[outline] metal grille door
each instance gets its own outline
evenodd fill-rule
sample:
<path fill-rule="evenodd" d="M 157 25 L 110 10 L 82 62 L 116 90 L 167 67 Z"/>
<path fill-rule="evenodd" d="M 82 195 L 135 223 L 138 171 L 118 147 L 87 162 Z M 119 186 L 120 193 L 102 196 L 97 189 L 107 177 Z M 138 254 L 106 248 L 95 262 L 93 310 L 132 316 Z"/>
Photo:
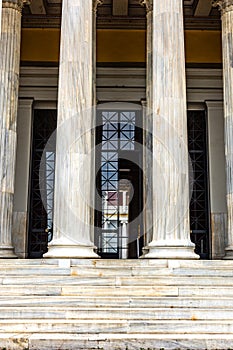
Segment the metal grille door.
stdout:
<path fill-rule="evenodd" d="M 50 233 L 46 232 L 46 228 L 52 230 L 53 211 L 54 189 L 55 159 L 55 141 L 48 143 L 50 137 L 56 128 L 57 118 L 57 114 L 56 110 L 34 110 L 33 131 L 32 155 L 31 162 L 31 175 L 30 198 L 29 224 L 28 243 L 29 258 L 41 258 L 47 249 L 48 240 L 52 238 Z"/>
<path fill-rule="evenodd" d="M 132 174 L 138 177 L 140 172 L 134 164 L 139 162 L 138 157 L 139 154 L 137 145 L 140 140 L 139 129 L 136 124 L 137 124 L 138 113 L 134 111 L 98 111 L 98 122 L 100 126 L 97 129 L 97 142 L 100 146 L 99 152 L 96 156 L 96 169 L 98 170 L 97 181 L 97 204 L 96 223 L 97 229 L 95 241 L 98 248 L 98 252 L 102 257 L 109 258 L 125 258 L 129 257 L 129 253 L 130 239 L 129 235 L 130 207 L 129 205 L 130 201 L 136 206 L 140 205 L 139 201 L 134 201 L 130 198 L 133 190 L 139 196 L 138 185 L 134 186 Z"/>
<path fill-rule="evenodd" d="M 203 259 L 208 259 L 210 256 L 209 217 L 208 174 L 207 149 L 207 139 L 206 116 L 205 111 L 188 111 L 188 140 L 189 154 L 192 162 L 193 174 L 193 191 L 190 206 L 190 217 L 191 239 L 196 245 L 195 251 Z"/>

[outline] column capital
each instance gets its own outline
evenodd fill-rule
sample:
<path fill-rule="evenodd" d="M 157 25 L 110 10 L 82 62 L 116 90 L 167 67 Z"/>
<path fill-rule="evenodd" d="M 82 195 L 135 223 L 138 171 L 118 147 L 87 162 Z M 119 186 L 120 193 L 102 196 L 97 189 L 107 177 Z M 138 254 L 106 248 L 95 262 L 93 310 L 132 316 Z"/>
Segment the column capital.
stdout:
<path fill-rule="evenodd" d="M 93 0 L 93 11 L 96 15 L 97 11 L 97 7 L 103 5 L 103 0 Z"/>
<path fill-rule="evenodd" d="M 227 12 L 233 11 L 233 0 L 213 0 L 212 3 L 213 7 L 219 7 L 219 11 L 220 10 L 222 15 Z"/>
<path fill-rule="evenodd" d="M 147 12 L 151 12 L 153 9 L 153 0 L 139 0 L 139 4 L 142 6 L 145 6 L 147 11 Z"/>
<path fill-rule="evenodd" d="M 24 5 L 29 5 L 31 2 L 31 0 L 2 0 L 2 7 L 5 8 L 12 8 L 20 12 L 22 12 L 22 9 Z"/>

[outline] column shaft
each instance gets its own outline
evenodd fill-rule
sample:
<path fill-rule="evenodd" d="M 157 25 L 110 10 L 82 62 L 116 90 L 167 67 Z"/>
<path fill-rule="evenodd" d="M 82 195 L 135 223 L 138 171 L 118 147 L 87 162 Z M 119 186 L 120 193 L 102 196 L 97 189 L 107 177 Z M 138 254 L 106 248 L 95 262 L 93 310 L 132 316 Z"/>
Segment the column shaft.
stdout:
<path fill-rule="evenodd" d="M 225 132 L 225 146 L 226 168 L 226 185 L 227 207 L 228 214 L 227 241 L 227 246 L 225 250 L 226 254 L 225 259 L 233 259 L 233 0 L 219 0 L 214 2 L 214 5 L 220 7 L 222 14 L 222 44 L 223 66 L 224 97 L 224 110 Z"/>
<path fill-rule="evenodd" d="M 151 76 L 152 84 L 148 84 L 148 89 L 153 90 L 146 95 L 152 96 L 152 111 L 148 110 L 148 114 L 152 114 L 153 142 L 153 227 L 153 239 L 149 246 L 149 252 L 144 257 L 151 258 L 164 258 L 197 259 L 198 257 L 194 252 L 194 245 L 190 240 L 189 211 L 189 179 L 187 135 L 186 98 L 184 40 L 182 0 L 163 0 L 155 3 L 153 7 L 153 16 L 152 31 L 153 35 L 152 48 L 153 58 L 149 59 L 152 63 Z"/>
<path fill-rule="evenodd" d="M 146 76 L 147 74 L 146 83 L 147 88 L 146 95 L 146 101 L 142 101 L 143 111 L 143 137 L 144 141 L 143 154 L 143 164 L 144 180 L 143 184 L 144 206 L 144 245 L 143 253 L 145 254 L 147 251 L 146 247 L 148 243 L 152 240 L 152 217 L 153 213 L 152 208 L 152 118 L 151 113 L 147 113 L 148 109 L 150 112 L 152 109 L 152 94 L 153 90 L 152 77 L 152 61 L 153 57 L 152 52 L 152 26 L 153 20 L 152 1 L 145 1 L 140 1 L 141 5 L 145 5 L 147 13 L 147 69 Z"/>
<path fill-rule="evenodd" d="M 97 257 L 93 250 L 94 246 L 91 240 L 93 217 L 93 194 L 92 187 L 93 179 L 91 175 L 93 173 L 91 152 L 93 142 L 92 129 L 94 125 L 92 112 L 93 100 L 93 6 L 93 0 L 63 0 L 61 35 L 59 82 L 56 158 L 54 213 L 54 238 L 50 245 L 45 257 L 77 258 L 84 257 Z"/>
<path fill-rule="evenodd" d="M 0 42 L 0 128 L 0 217 L 0 257 L 15 257 L 12 245 L 12 227 L 13 205 L 14 184 L 15 172 L 16 148 L 16 134 L 17 114 L 19 75 L 20 51 L 21 19 L 21 13 L 23 1 L 19 0 L 11 1 L 7 1 L 3 0 L 2 7 L 2 22 Z"/>

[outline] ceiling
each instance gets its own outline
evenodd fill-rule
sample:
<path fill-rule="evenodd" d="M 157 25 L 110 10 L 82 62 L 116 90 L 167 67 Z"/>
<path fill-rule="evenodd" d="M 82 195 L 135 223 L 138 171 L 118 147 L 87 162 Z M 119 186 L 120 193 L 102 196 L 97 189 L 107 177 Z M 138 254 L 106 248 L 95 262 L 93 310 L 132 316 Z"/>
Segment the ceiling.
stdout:
<path fill-rule="evenodd" d="M 103 5 L 98 7 L 97 26 L 99 28 L 119 28 L 123 29 L 127 28 L 136 29 L 141 29 L 146 28 L 146 9 L 139 4 L 139 0 L 103 0 Z M 23 13 L 23 19 L 22 23 L 23 27 L 46 27 L 59 28 L 61 20 L 61 10 L 62 0 L 33 0 L 30 6 L 25 6 Z M 211 0 L 184 0 L 184 9 L 185 29 L 220 29 L 220 16 L 219 11 L 211 6 Z"/>

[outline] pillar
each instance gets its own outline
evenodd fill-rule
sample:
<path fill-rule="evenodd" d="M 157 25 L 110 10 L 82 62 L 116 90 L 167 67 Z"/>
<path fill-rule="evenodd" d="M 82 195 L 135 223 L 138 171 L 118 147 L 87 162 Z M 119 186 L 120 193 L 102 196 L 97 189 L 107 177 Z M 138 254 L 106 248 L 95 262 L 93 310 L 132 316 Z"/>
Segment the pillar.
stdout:
<path fill-rule="evenodd" d="M 94 71 L 93 60 L 94 55 L 93 48 L 93 14 L 99 1 L 94 1 L 94 10 L 92 0 L 63 0 L 62 11 L 59 80 L 58 107 L 58 119 L 57 132 L 55 181 L 53 239 L 49 245 L 48 252 L 43 256 L 49 258 L 94 258 L 99 257 L 94 252 L 94 245 L 92 241 L 93 225 L 94 192 L 92 189 L 93 179 L 91 175 L 93 171 L 93 158 L 91 153 L 93 142 L 93 98 Z"/>
<path fill-rule="evenodd" d="M 13 216 L 12 239 L 15 254 L 20 258 L 27 258 L 28 212 L 29 201 L 28 190 L 28 186 L 30 179 L 30 173 L 31 143 L 32 121 L 32 113 L 33 99 L 23 99 L 19 98 L 17 122 L 17 151 L 16 158 L 15 181 L 15 185 L 13 209 Z"/>
<path fill-rule="evenodd" d="M 187 141 L 186 91 L 185 76 L 184 36 L 183 21 L 183 0 L 164 0 L 154 2 L 153 9 L 152 32 L 152 58 L 147 64 L 151 64 L 151 82 L 147 87 L 150 91 L 146 96 L 152 96 L 151 109 L 147 111 L 152 115 L 152 121 L 153 139 L 152 143 L 153 155 L 152 180 L 153 180 L 152 193 L 153 210 L 152 241 L 148 244 L 149 251 L 145 256 L 146 258 L 179 259 L 196 259 L 200 257 L 194 253 L 194 245 L 190 239 L 189 210 L 189 171 Z M 145 0 L 144 2 L 149 10 L 152 10 L 152 0 Z"/>
<path fill-rule="evenodd" d="M 222 27 L 222 44 L 223 66 L 224 99 L 224 118 L 225 140 L 226 175 L 226 185 L 227 207 L 227 246 L 225 250 L 225 259 L 233 259 L 233 0 L 216 0 L 213 4 L 221 9 Z"/>
<path fill-rule="evenodd" d="M 208 149 L 209 171 L 210 208 L 211 232 L 212 250 L 211 248 L 212 259 L 221 259 L 225 256 L 226 238 L 225 236 L 226 230 L 227 219 L 226 188 L 225 159 L 224 150 L 224 129 L 223 106 L 223 101 L 205 101 L 207 109 L 208 125 Z"/>
<path fill-rule="evenodd" d="M 148 1 L 140 0 L 140 4 L 146 7 L 147 19 L 147 51 L 146 49 L 147 57 L 146 82 L 146 101 L 142 101 L 143 113 L 143 138 L 144 142 L 143 153 L 143 171 L 144 175 L 143 180 L 143 199 L 144 207 L 143 205 L 144 213 L 143 219 L 144 225 L 144 240 L 143 257 L 147 251 L 147 245 L 152 239 L 152 217 L 153 213 L 152 208 L 152 136 L 151 132 L 152 128 L 152 117 L 150 112 L 147 112 L 152 110 L 152 100 L 153 102 L 152 93 L 153 89 L 152 78 L 152 61 L 153 57 L 152 52 L 152 34 L 153 12 L 152 0 Z"/>
<path fill-rule="evenodd" d="M 0 37 L 1 35 L 1 24 L 2 10 L 2 0 L 0 0 Z"/>
<path fill-rule="evenodd" d="M 2 9 L 0 47 L 0 124 L 1 122 L 0 131 L 0 258 L 10 258 L 15 257 L 12 244 L 12 229 L 13 207 L 14 184 L 15 172 L 16 150 L 16 135 L 17 115 L 19 76 L 20 52 L 21 22 L 21 14 L 24 0 L 2 0 Z"/>

